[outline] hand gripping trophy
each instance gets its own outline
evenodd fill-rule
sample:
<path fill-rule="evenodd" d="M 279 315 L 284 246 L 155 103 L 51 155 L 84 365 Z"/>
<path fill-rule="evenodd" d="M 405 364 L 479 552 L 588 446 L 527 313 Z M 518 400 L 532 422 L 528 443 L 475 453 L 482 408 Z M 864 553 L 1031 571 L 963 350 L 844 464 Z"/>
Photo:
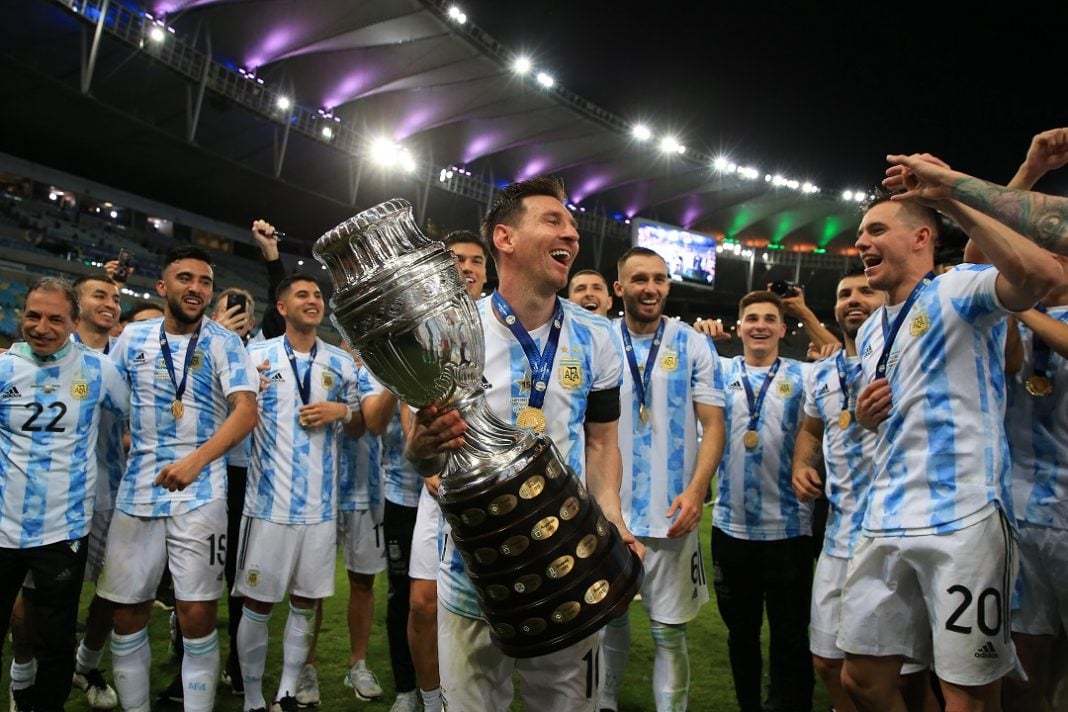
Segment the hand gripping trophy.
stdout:
<path fill-rule="evenodd" d="M 332 320 L 374 376 L 407 403 L 420 408 L 432 404 L 457 409 L 468 426 L 463 447 L 449 452 L 441 477 L 440 502 L 498 647 L 513 657 L 534 657 L 560 650 L 586 637 L 623 612 L 642 582 L 642 565 L 546 436 L 514 428 L 490 412 L 483 389 L 484 344 L 478 311 L 456 272 L 453 258 L 443 244 L 425 238 L 414 222 L 409 202 L 396 198 L 359 213 L 318 238 L 312 253 L 329 271 L 336 291 L 331 300 Z"/>

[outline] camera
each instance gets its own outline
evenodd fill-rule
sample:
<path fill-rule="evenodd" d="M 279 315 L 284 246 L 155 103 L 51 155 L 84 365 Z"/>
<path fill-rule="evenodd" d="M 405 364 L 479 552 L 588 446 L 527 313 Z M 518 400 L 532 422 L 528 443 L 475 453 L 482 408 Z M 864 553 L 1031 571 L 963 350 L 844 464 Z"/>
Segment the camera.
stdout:
<path fill-rule="evenodd" d="M 121 248 L 117 259 L 118 265 L 113 276 L 114 280 L 121 283 L 125 283 L 129 276 L 129 272 L 133 264 L 134 255 L 129 249 Z"/>
<path fill-rule="evenodd" d="M 795 285 L 787 281 L 777 281 L 770 285 L 769 290 L 780 297 L 785 298 L 796 296 L 798 292 L 798 287 Z"/>

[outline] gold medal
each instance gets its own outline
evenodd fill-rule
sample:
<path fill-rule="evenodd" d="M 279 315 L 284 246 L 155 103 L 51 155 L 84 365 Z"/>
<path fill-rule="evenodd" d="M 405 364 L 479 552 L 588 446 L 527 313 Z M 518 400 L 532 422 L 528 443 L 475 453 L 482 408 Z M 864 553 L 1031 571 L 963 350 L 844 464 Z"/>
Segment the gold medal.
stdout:
<path fill-rule="evenodd" d="M 530 430 L 536 433 L 544 432 L 546 428 L 546 419 L 543 411 L 539 408 L 535 408 L 528 405 L 521 410 L 517 416 L 516 427 L 525 430 Z"/>
<path fill-rule="evenodd" d="M 747 430 L 743 437 L 743 443 L 746 448 L 751 450 L 756 448 L 760 442 L 760 438 L 759 433 L 755 430 Z"/>
<path fill-rule="evenodd" d="M 844 430 L 848 428 L 852 422 L 852 417 L 851 413 L 847 410 L 842 410 L 838 418 L 838 424 L 840 429 Z"/>
<path fill-rule="evenodd" d="M 1047 397 L 1053 393 L 1053 383 L 1048 377 L 1041 375 L 1033 375 L 1025 381 L 1025 387 L 1028 393 L 1035 397 Z"/>
<path fill-rule="evenodd" d="M 644 425 L 648 423 L 648 412 L 643 402 L 639 408 L 639 413 L 641 421 Z"/>
<path fill-rule="evenodd" d="M 171 412 L 174 417 L 178 419 L 182 418 L 184 414 L 184 404 L 179 400 L 175 400 L 171 406 Z"/>

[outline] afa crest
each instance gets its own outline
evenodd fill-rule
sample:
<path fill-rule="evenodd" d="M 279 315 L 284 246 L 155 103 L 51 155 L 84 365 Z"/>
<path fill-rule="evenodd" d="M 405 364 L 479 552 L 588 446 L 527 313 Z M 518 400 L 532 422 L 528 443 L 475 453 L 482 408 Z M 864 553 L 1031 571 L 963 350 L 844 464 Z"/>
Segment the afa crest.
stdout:
<path fill-rule="evenodd" d="M 327 389 L 333 388 L 334 384 L 334 377 L 332 373 L 325 371 L 322 373 L 321 380 L 322 386 Z"/>
<path fill-rule="evenodd" d="M 673 372 L 678 369 L 679 361 L 679 357 L 677 351 L 665 350 L 664 354 L 661 359 L 660 364 L 661 369 L 667 372 Z"/>
<path fill-rule="evenodd" d="M 258 570 L 254 569 L 250 569 L 246 575 L 246 583 L 251 587 L 256 587 L 260 580 L 260 575 Z"/>
<path fill-rule="evenodd" d="M 72 381 L 70 390 L 72 397 L 79 400 L 83 400 L 89 397 L 90 388 L 89 387 L 89 382 L 84 380 Z"/>
<path fill-rule="evenodd" d="M 564 388 L 568 390 L 575 390 L 581 387 L 584 381 L 581 360 L 572 358 L 565 358 L 560 361 L 559 381 Z"/>
<path fill-rule="evenodd" d="M 194 370 L 198 370 L 202 367 L 203 363 L 203 355 L 201 350 L 197 349 L 194 353 L 190 361 L 190 368 Z"/>
<path fill-rule="evenodd" d="M 794 385 L 792 381 L 788 380 L 781 380 L 777 386 L 777 392 L 784 397 L 788 397 L 792 395 L 794 391 Z"/>
<path fill-rule="evenodd" d="M 930 321 L 927 314 L 924 311 L 915 316 L 910 324 L 910 335 L 914 337 L 922 335 L 928 331 L 930 327 Z"/>

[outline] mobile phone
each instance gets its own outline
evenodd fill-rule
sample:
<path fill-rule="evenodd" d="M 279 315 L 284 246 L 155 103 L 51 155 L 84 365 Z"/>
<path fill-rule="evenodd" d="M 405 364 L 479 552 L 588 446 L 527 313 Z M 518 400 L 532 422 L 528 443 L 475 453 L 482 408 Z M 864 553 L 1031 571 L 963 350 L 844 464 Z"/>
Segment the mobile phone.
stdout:
<path fill-rule="evenodd" d="M 244 294 L 233 292 L 227 293 L 226 309 L 228 310 L 236 306 L 241 306 L 237 313 L 242 313 L 247 311 L 247 299 Z"/>
<path fill-rule="evenodd" d="M 125 282 L 129 275 L 129 270 L 133 264 L 134 254 L 130 251 L 124 248 L 120 248 L 119 254 L 117 260 L 118 266 L 114 274 L 115 281 Z"/>
<path fill-rule="evenodd" d="M 774 293 L 781 297 L 786 298 L 796 296 L 797 292 L 797 286 L 786 281 L 779 281 L 772 284 L 769 289 Z"/>

